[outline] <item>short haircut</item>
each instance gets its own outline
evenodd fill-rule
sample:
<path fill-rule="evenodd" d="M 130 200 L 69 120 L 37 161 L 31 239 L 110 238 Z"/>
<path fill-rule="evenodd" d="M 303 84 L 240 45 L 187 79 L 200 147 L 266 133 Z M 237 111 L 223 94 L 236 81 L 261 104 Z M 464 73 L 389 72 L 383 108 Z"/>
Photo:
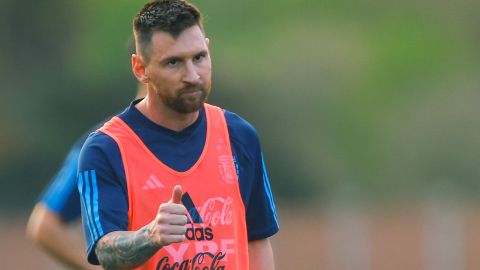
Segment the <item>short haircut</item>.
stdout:
<path fill-rule="evenodd" d="M 133 20 L 133 30 L 135 35 L 137 50 L 145 59 L 148 63 L 151 55 L 151 42 L 152 34 L 156 31 L 166 32 L 176 38 L 185 30 L 197 24 L 203 31 L 203 25 L 202 16 L 199 10 L 194 5 L 183 0 L 154 0 L 144 5 L 144 6 L 136 15 Z"/>

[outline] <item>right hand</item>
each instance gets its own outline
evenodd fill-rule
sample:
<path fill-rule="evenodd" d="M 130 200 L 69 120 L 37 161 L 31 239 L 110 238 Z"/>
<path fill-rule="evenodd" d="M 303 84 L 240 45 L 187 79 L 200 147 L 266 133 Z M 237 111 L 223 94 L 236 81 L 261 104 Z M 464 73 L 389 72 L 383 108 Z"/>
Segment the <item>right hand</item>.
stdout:
<path fill-rule="evenodd" d="M 186 214 L 187 210 L 183 204 L 181 204 L 182 188 L 180 185 L 176 185 L 173 190 L 171 199 L 166 203 L 161 204 L 155 219 L 150 224 L 151 236 L 152 242 L 161 247 L 174 243 L 179 243 L 185 240 L 187 218 Z"/>

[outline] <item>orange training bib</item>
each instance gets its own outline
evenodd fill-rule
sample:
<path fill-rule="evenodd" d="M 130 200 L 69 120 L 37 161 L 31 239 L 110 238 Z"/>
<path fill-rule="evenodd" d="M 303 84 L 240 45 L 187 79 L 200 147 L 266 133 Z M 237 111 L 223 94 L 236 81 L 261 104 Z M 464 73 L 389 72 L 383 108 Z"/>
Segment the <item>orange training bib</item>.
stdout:
<path fill-rule="evenodd" d="M 228 131 L 223 111 L 219 108 L 205 103 L 205 110 L 207 126 L 206 140 L 202 153 L 197 161 L 188 171 L 180 172 L 174 170 L 164 164 L 148 149 L 137 135 L 118 117 L 113 118 L 103 126 L 100 130 L 114 139 L 118 145 L 122 158 L 127 183 L 129 206 L 129 230 L 138 230 L 153 220 L 158 212 L 158 207 L 169 200 L 175 185 L 180 184 L 183 189 L 182 202 L 188 210 L 188 220 L 186 238 L 184 242 L 163 247 L 143 265 L 137 269 L 154 270 L 218 270 L 222 269 L 241 270 L 248 270 L 248 245 L 244 206 L 239 188 L 238 181 L 232 156 Z"/>

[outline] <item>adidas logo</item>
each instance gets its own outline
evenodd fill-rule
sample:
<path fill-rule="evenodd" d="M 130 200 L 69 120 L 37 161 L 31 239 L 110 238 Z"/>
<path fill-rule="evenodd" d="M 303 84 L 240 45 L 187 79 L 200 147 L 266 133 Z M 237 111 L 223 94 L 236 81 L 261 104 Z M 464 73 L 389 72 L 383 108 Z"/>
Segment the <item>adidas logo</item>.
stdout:
<path fill-rule="evenodd" d="M 183 204 L 187 209 L 189 216 L 187 221 L 188 227 L 185 235 L 188 240 L 204 241 L 204 240 L 208 241 L 213 240 L 214 236 L 212 228 L 203 224 L 204 222 L 201 217 L 190 196 L 187 192 L 183 194 L 182 199 Z M 201 226 L 197 227 L 193 224 L 201 224 Z"/>
<path fill-rule="evenodd" d="M 158 179 L 155 175 L 151 174 L 145 183 L 142 189 L 145 190 L 151 190 L 163 188 L 164 186 Z"/>

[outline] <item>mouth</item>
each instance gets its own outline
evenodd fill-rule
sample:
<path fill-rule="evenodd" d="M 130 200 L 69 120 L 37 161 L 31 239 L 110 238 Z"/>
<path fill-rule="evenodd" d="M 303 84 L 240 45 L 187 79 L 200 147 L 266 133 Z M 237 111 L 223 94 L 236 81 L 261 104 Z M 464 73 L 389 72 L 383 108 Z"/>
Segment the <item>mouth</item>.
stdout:
<path fill-rule="evenodd" d="M 182 92 L 181 90 L 180 95 L 195 95 L 199 93 L 202 93 L 203 91 L 201 87 L 195 87 L 193 88 L 188 88 L 182 89 Z"/>

